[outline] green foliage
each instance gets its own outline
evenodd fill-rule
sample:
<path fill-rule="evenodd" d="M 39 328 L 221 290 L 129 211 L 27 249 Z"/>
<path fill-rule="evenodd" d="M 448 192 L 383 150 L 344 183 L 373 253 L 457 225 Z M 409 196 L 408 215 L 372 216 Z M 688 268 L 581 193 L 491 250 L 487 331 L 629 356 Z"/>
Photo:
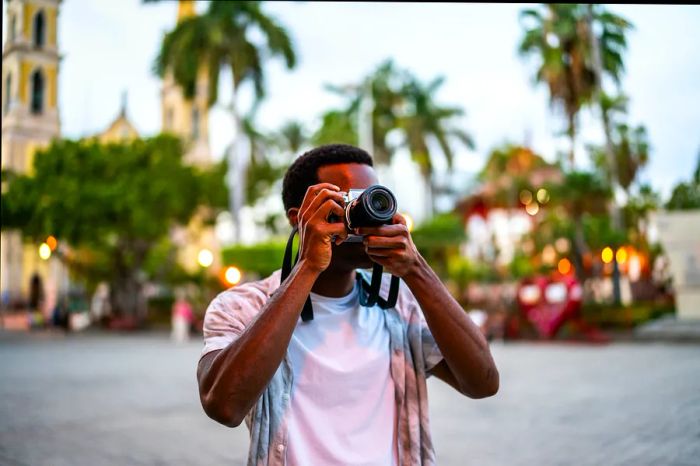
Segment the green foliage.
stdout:
<path fill-rule="evenodd" d="M 697 165 L 692 178 L 689 182 L 681 182 L 674 187 L 671 197 L 666 204 L 666 208 L 669 210 L 687 210 L 700 208 L 700 155 L 698 155 Z"/>
<path fill-rule="evenodd" d="M 538 8 L 527 8 L 520 13 L 524 32 L 518 48 L 519 54 L 524 57 L 533 57 L 537 63 L 535 82 L 546 84 L 549 90 L 551 104 L 561 109 L 567 117 L 567 132 L 572 142 L 572 147 L 570 156 L 573 163 L 573 148 L 577 127 L 577 116 L 582 106 L 591 103 L 597 86 L 591 36 L 592 31 L 598 31 L 595 38 L 599 45 L 601 60 L 602 74 L 611 78 L 618 84 L 624 69 L 623 54 L 627 46 L 625 34 L 633 25 L 625 19 L 607 11 L 603 5 L 571 4 L 545 4 Z"/>
<path fill-rule="evenodd" d="M 166 34 L 154 64 L 154 70 L 160 77 L 164 77 L 167 70 L 172 70 L 176 82 L 183 87 L 186 97 L 193 97 L 199 71 L 207 69 L 209 84 L 209 105 L 214 105 L 218 96 L 218 86 L 220 71 L 223 66 L 231 66 L 235 89 L 243 82 L 252 82 L 257 99 L 264 96 L 264 78 L 263 63 L 267 58 L 281 57 L 288 68 L 293 68 L 297 62 L 291 38 L 285 28 L 273 18 L 262 11 L 260 2 L 254 1 L 220 2 L 213 1 L 205 14 L 187 18 L 178 23 L 175 29 Z M 261 40 L 255 38 L 256 34 Z"/>
<path fill-rule="evenodd" d="M 233 265 L 245 272 L 254 273 L 262 277 L 268 276 L 277 269 L 281 268 L 286 244 L 286 240 L 274 240 L 263 242 L 248 246 L 244 245 L 236 245 L 228 247 L 222 250 L 223 263 L 226 265 Z"/>
<path fill-rule="evenodd" d="M 454 214 L 449 213 L 438 215 L 426 222 L 418 226 L 412 233 L 412 237 L 415 244 L 419 249 L 425 249 L 440 248 L 448 246 L 457 246 L 467 239 L 464 226 L 461 219 Z"/>
<path fill-rule="evenodd" d="M 210 206 L 225 197 L 221 168 L 206 171 L 183 164 L 181 142 L 175 137 L 162 135 L 152 138 L 104 145 L 94 140 L 59 140 L 36 154 L 32 174 L 9 177 L 2 204 L 3 228 L 19 229 L 25 238 L 42 241 L 49 235 L 55 236 L 61 244 L 71 246 L 64 252 L 57 252 L 75 275 L 82 278 L 91 286 L 97 281 L 106 280 L 117 290 L 137 284 L 139 274 L 155 273 L 155 269 L 147 267 L 151 254 L 167 256 L 167 247 L 161 245 L 172 226 L 187 223 L 200 206 Z"/>
<path fill-rule="evenodd" d="M 343 143 L 353 145 L 358 145 L 358 139 L 355 118 L 342 111 L 332 110 L 323 114 L 322 119 L 322 123 L 320 127 L 312 137 L 312 142 L 316 145 L 320 145 L 336 143 Z"/>

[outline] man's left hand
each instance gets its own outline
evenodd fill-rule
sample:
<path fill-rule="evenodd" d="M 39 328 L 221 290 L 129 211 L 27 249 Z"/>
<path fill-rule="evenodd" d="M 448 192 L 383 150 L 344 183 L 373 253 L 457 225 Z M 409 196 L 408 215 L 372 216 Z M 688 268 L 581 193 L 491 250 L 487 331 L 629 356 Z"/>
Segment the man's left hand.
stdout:
<path fill-rule="evenodd" d="M 356 229 L 357 234 L 364 236 L 363 242 L 366 252 L 373 261 L 383 266 L 386 272 L 401 278 L 414 271 L 420 265 L 420 255 L 412 240 L 403 215 L 395 214 L 392 220 L 393 224 L 376 227 L 363 227 Z"/>

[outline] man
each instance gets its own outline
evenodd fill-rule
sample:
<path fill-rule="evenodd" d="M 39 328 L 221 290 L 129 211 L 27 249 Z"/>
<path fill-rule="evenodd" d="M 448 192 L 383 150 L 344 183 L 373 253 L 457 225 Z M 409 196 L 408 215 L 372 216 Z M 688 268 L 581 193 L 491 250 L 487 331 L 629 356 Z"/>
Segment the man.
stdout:
<path fill-rule="evenodd" d="M 298 227 L 300 238 L 299 261 L 281 286 L 279 270 L 265 280 L 244 284 L 219 294 L 207 309 L 204 324 L 205 345 L 198 369 L 200 396 L 206 414 L 226 426 L 237 426 L 245 419 L 252 435 L 248 464 L 330 465 L 337 464 L 405 465 L 434 464 L 435 456 L 429 431 L 426 380 L 432 374 L 473 399 L 491 396 L 498 391 L 499 377 L 485 338 L 416 250 L 402 216 L 396 214 L 391 225 L 359 229 L 355 233 L 363 236 L 363 243 L 343 243 L 349 233 L 343 223 L 327 221 L 332 214 L 342 217 L 342 192 L 369 187 L 377 182 L 370 155 L 360 149 L 345 145 L 327 145 L 312 150 L 296 159 L 285 175 L 282 195 L 289 223 Z M 371 267 L 375 262 L 403 280 L 395 308 L 364 307 L 360 303 L 356 270 Z M 315 318 L 305 323 L 299 317 L 310 294 Z M 381 293 L 387 295 L 388 279 Z"/>

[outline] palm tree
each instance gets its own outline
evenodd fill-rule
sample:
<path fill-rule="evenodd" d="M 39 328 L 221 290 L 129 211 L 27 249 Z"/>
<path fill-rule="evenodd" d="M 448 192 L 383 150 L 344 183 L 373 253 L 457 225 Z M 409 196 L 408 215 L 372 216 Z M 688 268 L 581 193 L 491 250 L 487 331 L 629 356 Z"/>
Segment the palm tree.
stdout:
<path fill-rule="evenodd" d="M 569 160 L 572 167 L 575 159 L 575 145 L 577 130 L 577 117 L 581 107 L 599 99 L 598 94 L 599 85 L 606 76 L 610 78 L 619 86 L 621 75 L 624 69 L 623 53 L 626 47 L 625 31 L 632 26 L 628 21 L 607 11 L 601 6 L 587 6 L 583 4 L 549 4 L 540 9 L 525 9 L 520 13 L 525 32 L 519 46 L 519 53 L 523 56 L 536 56 L 540 61 L 535 77 L 536 82 L 544 82 L 548 85 L 551 105 L 562 108 L 567 118 L 567 134 L 571 142 Z"/>
<path fill-rule="evenodd" d="M 371 114 L 371 147 L 366 148 L 373 156 L 376 163 L 380 165 L 390 165 L 396 147 L 389 145 L 387 138 L 388 133 L 399 126 L 397 113 L 403 101 L 401 86 L 404 79 L 404 72 L 398 69 L 391 60 L 385 60 L 376 69 L 359 84 L 352 84 L 339 86 L 327 84 L 326 89 L 347 99 L 345 105 L 340 109 L 333 109 L 323 114 L 321 126 L 312 139 L 317 143 L 325 143 L 340 142 L 359 145 L 362 129 L 360 123 L 370 115 L 362 115 L 363 110 Z M 365 101 L 369 96 L 372 104 L 371 109 L 363 108 L 363 98 Z M 370 96 L 365 95 L 369 89 Z"/>
<path fill-rule="evenodd" d="M 449 171 L 451 170 L 454 158 L 452 141 L 457 140 L 470 149 L 474 149 L 474 143 L 470 134 L 453 124 L 455 118 L 464 114 L 463 108 L 440 105 L 435 100 L 435 95 L 444 82 L 444 77 L 439 77 L 426 84 L 422 83 L 416 77 L 410 77 L 401 93 L 405 101 L 404 110 L 399 119 L 399 125 L 405 136 L 405 143 L 410 151 L 413 161 L 417 163 L 425 183 L 427 213 L 434 214 L 435 210 L 435 201 L 434 196 L 436 189 L 434 174 L 434 162 L 435 156 L 430 147 L 432 141 L 436 142 L 446 162 Z"/>
<path fill-rule="evenodd" d="M 186 18 L 164 37 L 159 53 L 154 65 L 155 72 L 162 78 L 169 69 L 178 84 L 182 87 L 186 98 L 193 98 L 198 75 L 205 72 L 209 82 L 209 106 L 217 102 L 219 78 L 223 69 L 230 68 L 232 75 L 233 96 L 230 109 L 234 124 L 234 141 L 227 150 L 230 205 L 234 221 L 234 237 L 236 242 L 240 237 L 239 209 L 242 204 L 241 193 L 246 191 L 236 184 L 245 184 L 244 174 L 247 160 L 234 160 L 247 150 L 247 143 L 241 141 L 245 129 L 236 99 L 238 90 L 243 83 L 250 82 L 254 87 L 256 103 L 265 96 L 264 64 L 267 59 L 280 57 L 289 70 L 295 66 L 296 58 L 291 38 L 285 28 L 261 9 L 261 2 L 255 1 L 220 2 L 211 1 L 205 14 Z"/>

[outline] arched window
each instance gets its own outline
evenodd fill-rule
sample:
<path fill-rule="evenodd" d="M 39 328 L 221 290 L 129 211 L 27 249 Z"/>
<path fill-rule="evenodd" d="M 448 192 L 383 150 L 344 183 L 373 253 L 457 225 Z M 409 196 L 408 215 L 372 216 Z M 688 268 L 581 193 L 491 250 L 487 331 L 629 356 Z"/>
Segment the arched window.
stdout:
<path fill-rule="evenodd" d="M 34 114 L 41 114 L 43 110 L 44 102 L 44 95 L 45 81 L 41 70 L 37 70 L 32 73 L 30 82 L 31 86 L 31 112 Z"/>
<path fill-rule="evenodd" d="M 197 139 L 199 138 L 200 127 L 199 114 L 198 108 L 195 107 L 192 112 L 192 139 L 196 140 Z"/>
<path fill-rule="evenodd" d="M 45 42 L 45 23 L 44 12 L 40 11 L 35 15 L 33 25 L 34 29 L 33 30 L 33 42 L 36 47 L 43 47 Z"/>
<path fill-rule="evenodd" d="M 16 16 L 12 15 L 10 19 L 10 31 L 9 29 L 10 35 L 10 40 L 9 42 L 11 43 L 15 41 L 16 33 Z"/>
<path fill-rule="evenodd" d="M 8 73 L 6 77 L 5 88 L 4 109 L 4 113 L 6 114 L 8 113 L 10 108 L 11 90 L 11 86 L 12 82 L 10 73 Z"/>

